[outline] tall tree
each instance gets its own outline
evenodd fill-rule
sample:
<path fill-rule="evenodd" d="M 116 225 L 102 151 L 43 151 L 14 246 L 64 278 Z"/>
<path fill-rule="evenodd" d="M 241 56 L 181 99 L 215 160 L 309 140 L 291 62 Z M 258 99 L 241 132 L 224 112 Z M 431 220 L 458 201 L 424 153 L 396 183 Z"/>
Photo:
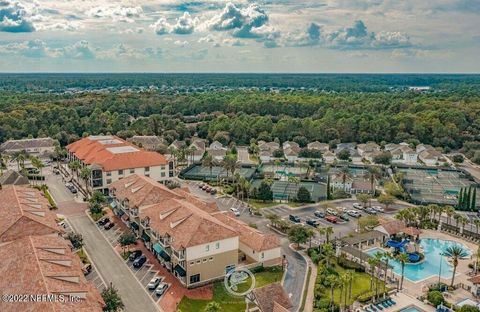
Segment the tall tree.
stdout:
<path fill-rule="evenodd" d="M 453 273 L 450 286 L 453 287 L 454 285 L 454 281 L 456 273 L 456 270 L 460 259 L 468 256 L 468 252 L 462 247 L 459 245 L 452 245 L 448 247 L 447 247 L 445 251 L 444 252 L 444 256 L 448 257 L 451 259 L 453 267 Z"/>

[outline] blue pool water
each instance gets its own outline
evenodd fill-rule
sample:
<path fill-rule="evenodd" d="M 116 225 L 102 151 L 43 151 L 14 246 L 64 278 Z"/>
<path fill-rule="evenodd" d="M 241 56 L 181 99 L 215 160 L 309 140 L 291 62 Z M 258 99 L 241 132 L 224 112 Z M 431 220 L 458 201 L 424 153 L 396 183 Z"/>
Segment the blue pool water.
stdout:
<path fill-rule="evenodd" d="M 422 312 L 424 311 L 415 306 L 410 306 L 408 307 L 403 309 L 398 312 Z"/>
<path fill-rule="evenodd" d="M 434 276 L 438 277 L 441 265 L 441 274 L 442 278 L 451 278 L 453 273 L 453 267 L 447 262 L 447 258 L 439 255 L 452 245 L 458 245 L 464 248 L 467 252 L 471 253 L 466 247 L 459 243 L 453 241 L 427 238 L 420 241 L 420 245 L 423 249 L 425 255 L 425 259 L 423 262 L 416 264 L 405 264 L 404 277 L 413 282 L 417 282 Z M 393 267 L 393 272 L 401 276 L 401 263 L 396 260 L 389 260 L 389 264 Z M 382 250 L 381 248 L 374 248 L 365 252 L 370 255 L 373 255 Z M 406 311 L 409 312 L 415 312 L 413 311 Z"/>

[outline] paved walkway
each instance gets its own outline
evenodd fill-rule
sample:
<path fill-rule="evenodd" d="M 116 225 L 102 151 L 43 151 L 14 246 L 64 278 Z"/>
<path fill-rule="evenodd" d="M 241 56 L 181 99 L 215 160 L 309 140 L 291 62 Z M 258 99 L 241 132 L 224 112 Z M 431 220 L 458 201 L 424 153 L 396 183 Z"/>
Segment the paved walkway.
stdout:
<path fill-rule="evenodd" d="M 123 260 L 114 250 L 110 244 L 105 239 L 100 231 L 85 214 L 82 216 L 73 216 L 68 219 L 75 231 L 83 236 L 85 247 L 89 255 L 107 284 L 112 283 L 117 289 L 125 306 L 125 311 L 130 312 L 140 311 L 147 312 L 158 312 L 158 308 L 151 298 L 136 279 Z"/>

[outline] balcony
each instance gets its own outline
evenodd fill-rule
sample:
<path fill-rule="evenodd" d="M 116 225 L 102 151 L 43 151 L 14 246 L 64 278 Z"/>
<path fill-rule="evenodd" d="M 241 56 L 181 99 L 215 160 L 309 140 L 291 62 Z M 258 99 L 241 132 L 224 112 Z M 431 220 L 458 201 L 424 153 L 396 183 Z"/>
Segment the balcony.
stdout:
<path fill-rule="evenodd" d="M 176 252 L 178 251 L 172 249 L 172 253 L 174 256 L 175 257 L 180 261 L 184 261 L 185 259 L 185 252 L 183 250 L 179 252 Z"/>

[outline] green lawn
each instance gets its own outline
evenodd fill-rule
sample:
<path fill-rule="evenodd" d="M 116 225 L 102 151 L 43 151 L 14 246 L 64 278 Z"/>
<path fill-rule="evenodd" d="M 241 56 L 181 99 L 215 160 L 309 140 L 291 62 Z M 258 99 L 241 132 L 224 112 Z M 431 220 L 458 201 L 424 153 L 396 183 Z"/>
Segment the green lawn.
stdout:
<path fill-rule="evenodd" d="M 370 290 L 370 276 L 368 273 L 360 272 L 354 272 L 353 275 L 352 292 L 352 296 L 350 300 L 347 300 L 347 304 L 351 305 L 355 301 L 358 296 L 367 292 Z M 341 293 L 340 287 L 336 287 L 334 291 L 334 302 L 338 305 L 340 302 L 340 291 Z M 335 270 L 340 275 L 346 271 L 346 270 L 338 265 L 335 265 Z M 324 297 L 330 298 L 330 289 L 326 289 L 324 292 Z M 379 292 L 383 292 L 383 282 L 381 282 L 379 286 Z M 319 283 L 320 275 L 317 278 L 317 283 Z"/>
<path fill-rule="evenodd" d="M 230 295 L 224 287 L 223 281 L 215 282 L 213 300 L 211 300 L 220 304 L 222 312 L 244 312 L 246 307 L 244 298 L 238 298 Z M 180 303 L 179 308 L 182 312 L 202 312 L 210 301 L 210 300 L 197 300 L 184 297 L 183 298 Z M 261 287 L 274 282 L 280 282 L 282 278 L 283 272 L 275 272 L 265 271 L 255 274 L 256 283 L 256 287 Z"/>

